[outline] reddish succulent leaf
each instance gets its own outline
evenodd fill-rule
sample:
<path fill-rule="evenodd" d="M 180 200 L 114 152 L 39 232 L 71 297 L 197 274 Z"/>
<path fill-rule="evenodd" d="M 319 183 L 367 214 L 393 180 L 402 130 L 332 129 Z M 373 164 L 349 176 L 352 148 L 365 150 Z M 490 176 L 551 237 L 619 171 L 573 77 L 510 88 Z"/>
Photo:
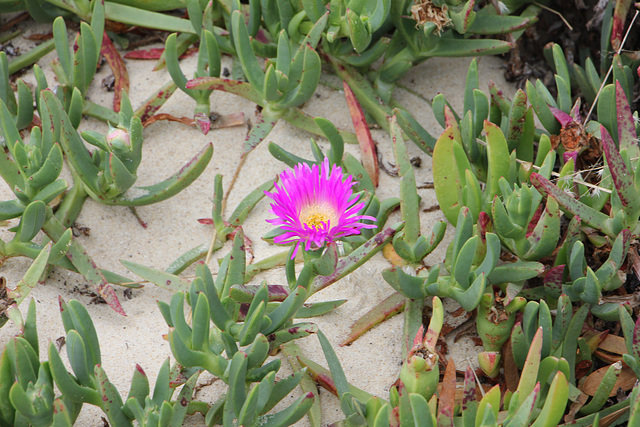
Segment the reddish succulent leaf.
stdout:
<path fill-rule="evenodd" d="M 128 52 L 123 56 L 127 59 L 154 60 L 160 59 L 164 51 L 164 48 L 151 48 L 149 49 L 141 49 Z M 180 55 L 179 59 L 183 59 L 189 57 L 198 52 L 197 48 L 192 47 L 192 48 L 187 49 L 187 51 L 181 55 Z"/>
<path fill-rule="evenodd" d="M 534 230 L 543 213 L 543 206 L 541 203 L 536 210 L 530 222 L 527 227 L 526 237 L 530 237 Z"/>
<path fill-rule="evenodd" d="M 106 20 L 105 21 L 105 28 L 106 30 L 117 34 L 121 34 L 127 32 L 129 32 L 132 28 L 132 26 L 130 25 L 114 21 L 108 19 Z"/>
<path fill-rule="evenodd" d="M 631 0 L 620 0 L 616 2 L 615 7 L 612 19 L 611 42 L 612 47 L 615 52 L 620 48 L 622 41 L 624 33 L 624 28 L 627 14 L 632 2 Z"/>
<path fill-rule="evenodd" d="M 562 128 L 564 128 L 571 124 L 575 123 L 575 121 L 573 117 L 563 111 L 551 106 L 549 106 L 549 108 L 556 119 L 561 125 Z"/>
<path fill-rule="evenodd" d="M 632 177 L 629 172 L 612 138 L 604 126 L 601 126 L 601 138 L 603 151 L 616 189 L 617 189 L 620 201 L 624 207 L 634 204 L 633 200 L 636 196 Z"/>
<path fill-rule="evenodd" d="M 573 150 L 575 151 L 565 151 L 563 154 L 563 163 L 566 163 L 572 160 L 574 165 L 578 164 L 577 163 L 578 155 L 578 151 Z M 576 166 L 574 166 L 574 170 L 576 170 Z"/>
<path fill-rule="evenodd" d="M 517 390 L 520 378 L 518 368 L 515 362 L 513 355 L 512 344 L 509 338 L 503 347 L 503 359 L 504 375 L 506 383 L 507 389 L 513 392 Z"/>
<path fill-rule="evenodd" d="M 469 408 L 469 404 L 477 400 L 476 395 L 476 389 L 475 378 L 472 367 L 468 366 L 465 372 L 464 381 L 463 396 L 461 404 L 463 412 L 464 411 Z"/>
<path fill-rule="evenodd" d="M 400 408 L 398 407 L 394 407 L 391 412 L 390 417 L 390 421 L 389 426 L 392 427 L 400 427 L 400 411 L 399 413 Z"/>
<path fill-rule="evenodd" d="M 455 115 L 448 105 L 445 105 L 444 108 L 445 124 L 447 128 L 453 126 L 458 129 L 458 122 Z"/>
<path fill-rule="evenodd" d="M 405 302 L 406 298 L 397 292 L 395 292 L 375 306 L 353 324 L 347 337 L 340 344 L 340 346 L 349 345 L 370 329 L 404 310 Z"/>
<path fill-rule="evenodd" d="M 209 225 L 213 225 L 214 223 L 212 218 L 201 218 L 197 220 L 200 224 Z"/>
<path fill-rule="evenodd" d="M 570 112 L 570 116 L 573 117 L 575 122 L 580 124 L 584 124 L 582 117 L 580 113 L 581 107 L 581 102 L 580 98 L 577 98 Z"/>
<path fill-rule="evenodd" d="M 546 273 L 543 279 L 544 286 L 549 289 L 561 292 L 562 288 L 562 284 L 565 265 L 559 265 L 552 268 Z"/>
<path fill-rule="evenodd" d="M 145 102 L 140 108 L 136 110 L 134 114 L 139 117 L 143 124 L 153 116 L 164 104 L 171 96 L 176 91 L 177 87 L 172 80 L 164 85 L 145 101 Z"/>
<path fill-rule="evenodd" d="M 548 197 L 553 197 L 563 209 L 574 215 L 578 216 L 586 223 L 591 225 L 596 224 L 605 224 L 609 220 L 608 216 L 585 205 L 577 202 L 575 198 L 561 190 L 543 176 L 535 172 L 530 175 L 530 181 L 537 190 Z"/>
<path fill-rule="evenodd" d="M 115 79 L 114 90 L 113 108 L 115 112 L 119 112 L 120 108 L 121 94 L 123 90 L 128 93 L 129 91 L 129 78 L 127 69 L 123 59 L 115 47 L 105 31 L 103 37 L 101 53 L 107 61 L 113 73 Z"/>
<path fill-rule="evenodd" d="M 623 89 L 621 86 L 619 81 L 616 81 L 616 106 L 617 112 L 618 140 L 620 149 L 625 148 L 637 147 L 636 134 L 636 130 L 633 115 L 630 106 Z"/>
<path fill-rule="evenodd" d="M 96 289 L 98 293 L 115 312 L 124 316 L 127 316 L 112 286 L 105 282 L 96 286 Z"/>
<path fill-rule="evenodd" d="M 377 187 L 379 179 L 379 168 L 377 156 L 376 145 L 372 138 L 363 110 L 355 95 L 346 81 L 343 81 L 343 85 L 346 99 L 354 126 L 359 144 L 364 168 L 367 172 L 374 186 Z"/>
<path fill-rule="evenodd" d="M 204 134 L 202 135 L 207 135 L 211 127 L 211 121 L 208 114 L 206 113 L 196 113 L 194 116 L 194 121 L 196 125 L 200 128 L 200 131 Z"/>
<path fill-rule="evenodd" d="M 454 361 L 451 357 L 447 363 L 442 383 L 442 389 L 439 394 L 438 415 L 438 425 L 453 425 L 453 411 L 455 406 L 456 388 L 456 374 Z"/>
<path fill-rule="evenodd" d="M 303 367 L 307 367 L 307 373 L 311 379 L 321 387 L 328 391 L 335 396 L 337 396 L 337 389 L 335 383 L 329 370 L 315 363 L 308 359 L 298 356 L 297 359 L 299 364 Z"/>
<path fill-rule="evenodd" d="M 423 340 L 424 334 L 424 326 L 420 325 L 413 342 L 412 349 L 417 348 L 421 345 Z"/>
<path fill-rule="evenodd" d="M 486 241 L 486 233 L 492 230 L 491 225 L 491 218 L 486 212 L 482 211 L 479 214 L 477 223 L 482 241 L 484 244 Z"/>

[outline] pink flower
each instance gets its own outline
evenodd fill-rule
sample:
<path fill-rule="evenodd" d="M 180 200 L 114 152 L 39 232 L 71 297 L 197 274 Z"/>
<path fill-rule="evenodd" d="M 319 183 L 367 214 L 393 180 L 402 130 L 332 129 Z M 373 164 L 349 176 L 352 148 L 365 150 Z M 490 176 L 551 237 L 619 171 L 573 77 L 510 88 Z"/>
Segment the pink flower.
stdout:
<path fill-rule="evenodd" d="M 274 192 L 265 192 L 273 201 L 270 212 L 278 218 L 267 220 L 271 224 L 279 226 L 285 232 L 273 240 L 278 244 L 297 243 L 291 259 L 294 258 L 301 243 L 305 243 L 304 250 L 319 249 L 325 244 L 346 236 L 359 234 L 362 228 L 375 228 L 376 224 L 364 224 L 361 220 L 376 221 L 375 217 L 358 214 L 366 203 L 358 201 L 359 196 L 354 194 L 352 188 L 356 184 L 350 174 L 343 180 L 342 168 L 335 165 L 331 168 L 326 157 L 321 166 L 316 165 L 310 166 L 302 163 L 295 166 L 293 170 L 288 169 L 280 174 L 280 184 L 276 183 Z"/>

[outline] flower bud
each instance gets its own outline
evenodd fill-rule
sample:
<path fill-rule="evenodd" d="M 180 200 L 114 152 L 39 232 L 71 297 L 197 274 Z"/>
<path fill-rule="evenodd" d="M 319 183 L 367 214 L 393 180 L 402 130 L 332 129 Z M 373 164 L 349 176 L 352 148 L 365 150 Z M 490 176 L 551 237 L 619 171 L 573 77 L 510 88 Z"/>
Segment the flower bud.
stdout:
<path fill-rule="evenodd" d="M 108 134 L 106 138 L 108 144 L 113 151 L 120 152 L 125 152 L 131 150 L 131 144 L 130 137 L 128 132 L 122 129 L 118 128 L 113 128 Z"/>

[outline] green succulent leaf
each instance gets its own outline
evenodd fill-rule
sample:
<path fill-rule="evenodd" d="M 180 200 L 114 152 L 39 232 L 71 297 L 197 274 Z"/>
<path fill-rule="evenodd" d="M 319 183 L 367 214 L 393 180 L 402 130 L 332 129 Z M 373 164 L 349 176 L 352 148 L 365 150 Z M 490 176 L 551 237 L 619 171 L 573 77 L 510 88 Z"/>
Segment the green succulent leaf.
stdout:
<path fill-rule="evenodd" d="M 180 192 L 196 180 L 202 173 L 213 156 L 213 144 L 209 143 L 177 172 L 173 175 L 165 180 L 149 186 L 139 187 L 135 187 L 135 192 L 144 194 L 138 196 L 134 195 L 128 196 L 126 194 L 110 199 L 100 199 L 103 203 L 108 204 L 128 206 L 142 206 L 162 201 L 171 197 Z"/>
<path fill-rule="evenodd" d="M 433 170 L 435 191 L 440 206 L 445 216 L 449 222 L 455 226 L 457 223 L 458 214 L 464 203 L 462 199 L 462 184 L 465 180 L 464 174 L 467 169 L 472 168 L 462 147 L 460 133 L 455 127 L 448 127 L 438 139 L 435 146 L 433 154 Z"/>

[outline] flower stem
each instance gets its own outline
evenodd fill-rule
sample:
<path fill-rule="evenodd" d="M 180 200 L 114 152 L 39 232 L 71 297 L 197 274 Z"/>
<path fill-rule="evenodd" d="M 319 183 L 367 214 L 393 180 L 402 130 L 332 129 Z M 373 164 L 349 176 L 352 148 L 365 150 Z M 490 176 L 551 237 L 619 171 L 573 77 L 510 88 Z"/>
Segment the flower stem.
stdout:
<path fill-rule="evenodd" d="M 296 286 L 301 286 L 308 290 L 310 287 L 316 276 L 313 265 L 311 261 L 305 260 L 305 264 L 300 273 L 296 282 Z"/>

